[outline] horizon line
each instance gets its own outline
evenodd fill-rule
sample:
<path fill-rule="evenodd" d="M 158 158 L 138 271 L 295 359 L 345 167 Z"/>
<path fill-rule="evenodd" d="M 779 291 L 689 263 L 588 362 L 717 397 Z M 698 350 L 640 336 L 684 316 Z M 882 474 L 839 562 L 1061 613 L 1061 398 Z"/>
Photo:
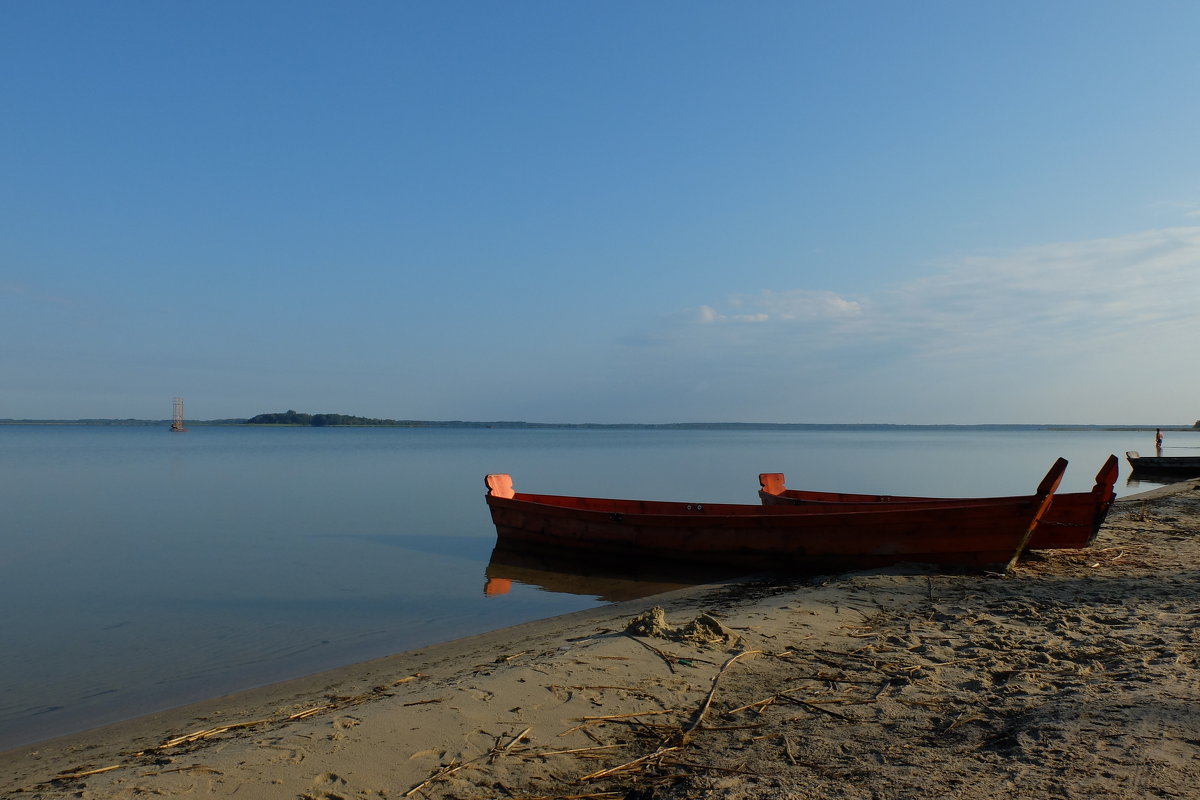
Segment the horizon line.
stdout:
<path fill-rule="evenodd" d="M 379 424 L 331 425 L 322 427 L 510 426 L 558 428 L 655 428 L 678 427 L 751 427 L 774 428 L 797 427 L 930 427 L 946 428 L 963 427 L 1059 428 L 1166 429 L 1196 430 L 1200 424 L 1170 423 L 1090 423 L 1068 422 L 1046 423 L 994 422 L 945 423 L 845 422 L 758 422 L 724 421 L 628 422 L 603 423 L 599 422 L 543 422 L 520 420 L 444 420 L 388 419 L 380 420 Z M 97 417 L 74 418 L 0 418 L 0 424 L 110 424 L 147 425 L 170 424 L 172 419 Z M 246 425 L 251 417 L 231 417 L 204 420 L 194 419 L 186 420 L 191 425 Z M 281 423 L 255 423 L 252 427 L 313 427 L 308 425 Z"/>

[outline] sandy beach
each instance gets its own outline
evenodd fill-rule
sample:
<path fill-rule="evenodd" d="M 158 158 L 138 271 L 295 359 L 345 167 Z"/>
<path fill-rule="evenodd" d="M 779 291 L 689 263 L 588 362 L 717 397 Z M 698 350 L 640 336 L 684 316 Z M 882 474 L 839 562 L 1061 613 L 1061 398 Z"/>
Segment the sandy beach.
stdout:
<path fill-rule="evenodd" d="M 1009 575 L 952 573 L 914 566 L 785 582 L 756 580 L 684 590 L 494 632 L 174 710 L 0 754 L 0 796 L 27 798 L 239 797 L 332 800 L 355 798 L 795 798 L 1200 797 L 1200 644 L 1200 480 L 1119 499 L 1092 549 L 1029 554 Z"/>

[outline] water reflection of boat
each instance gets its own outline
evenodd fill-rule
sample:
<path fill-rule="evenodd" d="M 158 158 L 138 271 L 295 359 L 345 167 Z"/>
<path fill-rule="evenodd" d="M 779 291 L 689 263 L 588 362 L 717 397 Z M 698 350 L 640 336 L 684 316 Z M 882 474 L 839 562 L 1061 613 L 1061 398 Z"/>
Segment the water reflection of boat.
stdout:
<path fill-rule="evenodd" d="M 1093 488 L 1089 492 L 1056 493 L 1027 545 L 1029 549 L 1083 548 L 1091 544 L 1100 529 L 1115 498 L 1114 486 L 1120 469 L 1116 455 L 1110 455 L 1096 476 Z M 855 494 L 787 489 L 783 473 L 762 473 L 759 477 L 761 502 L 765 505 L 794 505 L 850 508 L 860 506 L 864 508 L 895 507 L 910 504 L 924 504 L 928 507 L 1009 501 L 1015 498 L 957 498 Z"/>
<path fill-rule="evenodd" d="M 1191 477 L 1200 477 L 1200 456 L 1142 456 L 1136 451 L 1127 451 L 1126 456 L 1135 474 L 1142 477 L 1154 476 L 1168 478 L 1165 482 L 1176 481 Z"/>
<path fill-rule="evenodd" d="M 562 553 L 510 548 L 497 544 L 486 569 L 485 596 L 507 595 L 514 583 L 533 587 L 550 592 L 592 596 L 607 602 L 630 600 L 731 578 L 745 572 L 691 565 L 641 565 L 607 559 L 571 557 Z"/>
<path fill-rule="evenodd" d="M 811 506 L 761 506 L 628 500 L 516 493 L 509 474 L 488 474 L 486 500 L 501 543 L 566 550 L 588 558 L 603 556 L 647 563 L 696 562 L 749 570 L 789 570 L 860 569 L 909 561 L 959 566 L 1011 565 L 1022 552 L 1049 504 L 1066 468 L 1066 459 L 1058 459 L 1032 495 L 950 506 L 915 504 L 846 509 Z"/>
<path fill-rule="evenodd" d="M 1176 476 L 1149 474 L 1133 472 L 1128 475 L 1124 485 L 1129 492 L 1140 491 L 1147 491 L 1189 479 L 1184 477 Z"/>

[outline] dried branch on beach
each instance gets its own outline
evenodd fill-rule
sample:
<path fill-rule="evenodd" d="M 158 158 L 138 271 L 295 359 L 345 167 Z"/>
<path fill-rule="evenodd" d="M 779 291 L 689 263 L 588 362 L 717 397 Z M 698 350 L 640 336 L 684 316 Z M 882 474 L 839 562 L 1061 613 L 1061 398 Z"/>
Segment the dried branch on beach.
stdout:
<path fill-rule="evenodd" d="M 665 743 L 652 752 L 638 757 L 630 761 L 582 776 L 579 780 L 584 782 L 611 776 L 620 773 L 625 773 L 651 765 L 660 765 L 665 756 L 682 751 L 687 747 L 696 731 L 700 728 L 716 694 L 720 679 L 737 660 L 763 652 L 756 650 L 743 650 L 728 658 L 714 678 L 709 691 L 687 725 L 675 729 L 672 735 L 667 738 Z"/>
<path fill-rule="evenodd" d="M 442 780 L 465 767 L 484 762 L 494 763 L 498 757 L 507 753 L 530 733 L 531 728 L 527 728 L 520 733 L 511 737 L 507 744 L 501 745 L 502 737 L 497 737 L 494 745 L 487 751 L 472 759 L 462 762 L 454 761 L 440 768 L 422 782 L 414 786 L 404 793 L 402 797 L 410 797 L 419 791 L 432 784 Z"/>

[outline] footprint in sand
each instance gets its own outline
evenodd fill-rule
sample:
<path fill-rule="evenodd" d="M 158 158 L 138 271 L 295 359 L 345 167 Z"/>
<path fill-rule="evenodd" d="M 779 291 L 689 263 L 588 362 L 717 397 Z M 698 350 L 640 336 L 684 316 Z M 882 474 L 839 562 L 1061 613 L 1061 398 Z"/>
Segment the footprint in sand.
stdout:
<path fill-rule="evenodd" d="M 313 782 L 316 785 L 346 786 L 347 780 L 334 773 L 328 772 L 316 777 Z"/>
<path fill-rule="evenodd" d="M 330 772 L 318 776 L 312 780 L 315 788 L 313 792 L 306 792 L 299 795 L 300 800 L 346 800 L 345 796 L 330 789 L 341 789 L 347 785 L 347 781 L 339 775 Z"/>

